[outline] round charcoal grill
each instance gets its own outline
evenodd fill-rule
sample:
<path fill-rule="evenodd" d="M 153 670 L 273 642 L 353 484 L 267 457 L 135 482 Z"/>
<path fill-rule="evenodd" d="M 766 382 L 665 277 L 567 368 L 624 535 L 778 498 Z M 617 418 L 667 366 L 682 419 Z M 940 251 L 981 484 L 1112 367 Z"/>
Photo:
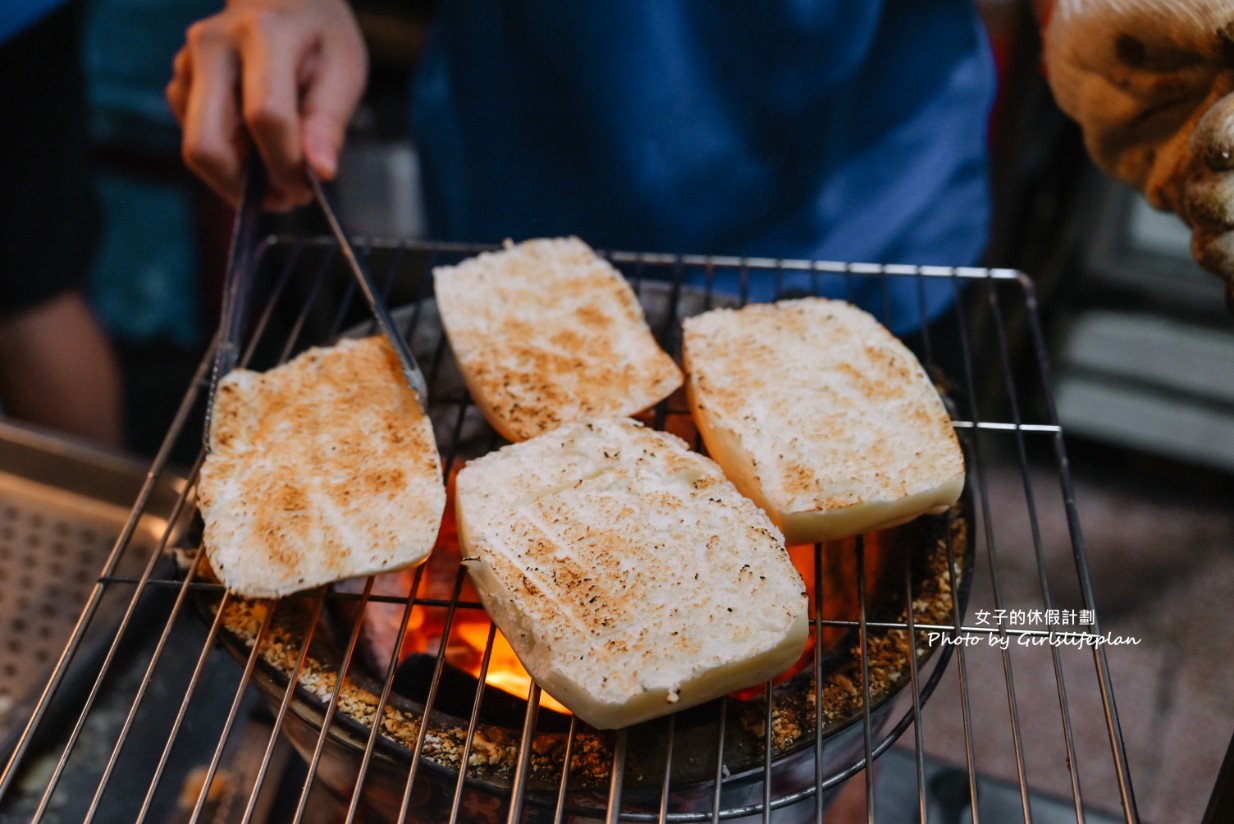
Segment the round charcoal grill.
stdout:
<path fill-rule="evenodd" d="M 344 794 L 362 772 L 368 779 L 366 809 L 385 820 L 397 820 L 411 763 L 417 763 L 429 792 L 412 804 L 415 820 L 448 820 L 464 807 L 491 803 L 507 817 L 512 805 L 530 812 L 556 810 L 581 819 L 604 818 L 615 776 L 619 778 L 623 804 L 630 816 L 656 819 L 666 777 L 665 820 L 690 821 L 718 800 L 723 818 L 788 806 L 836 785 L 864 765 L 863 720 L 870 722 L 877 756 L 912 719 L 910 707 L 884 737 L 896 694 L 916 684 L 919 703 L 929 696 L 949 654 L 944 648 L 933 662 L 923 633 L 918 633 L 919 659 L 911 662 L 907 629 L 865 630 L 870 640 L 861 645 L 862 630 L 844 623 L 908 623 L 903 597 L 910 586 L 916 594 L 913 622 L 934 625 L 950 619 L 952 573 L 964 591 L 965 521 L 958 508 L 950 516 L 930 518 L 869 539 L 826 547 L 833 556 L 864 561 L 859 577 L 854 563 L 833 563 L 822 547 L 808 548 L 815 587 L 867 584 L 854 609 L 823 619 L 825 599 L 813 599 L 816 625 L 842 629 L 840 641 L 825 653 L 819 636 L 797 671 L 778 683 L 758 689 L 618 733 L 599 733 L 528 702 L 490 694 L 497 688 L 483 685 L 494 638 L 488 635 L 480 680 L 471 683 L 440 656 L 427 659 L 427 675 L 403 691 L 391 659 L 385 677 L 353 666 L 341 687 L 334 676 L 357 653 L 359 616 L 374 599 L 371 589 L 353 598 L 315 594 L 286 599 L 277 605 L 236 599 L 223 606 L 222 625 L 227 644 L 242 662 L 258 648 L 258 687 L 290 723 L 283 725 L 306 760 L 313 760 L 323 717 L 334 716 L 325 757 L 334 761 L 322 775 Z M 413 579 L 409 598 L 392 599 L 404 635 L 414 607 L 443 611 L 443 637 L 464 613 L 481 611 L 479 603 L 459 597 L 463 571 L 446 569 L 454 597 L 435 607 L 419 597 L 423 571 Z M 373 739 L 372 720 L 379 708 L 385 721 L 383 736 Z M 222 600 L 210 597 L 203 606 L 214 616 Z M 825 706 L 821 739 L 814 707 Z M 459 782 L 459 764 L 472 762 L 466 780 Z M 347 620 L 329 621 L 332 606 Z"/>
<path fill-rule="evenodd" d="M 944 624 L 955 612 L 950 593 L 966 589 L 967 519 L 959 506 L 945 517 L 922 518 L 902 528 L 832 545 L 794 550 L 813 600 L 815 626 L 824 626 L 794 674 L 775 684 L 620 733 L 599 733 L 524 700 L 506 698 L 454 668 L 442 651 L 463 642 L 450 628 L 484 614 L 459 565 L 451 502 L 433 559 L 397 598 L 375 596 L 371 584 L 361 592 L 306 595 L 276 604 L 232 599 L 222 607 L 221 636 L 242 662 L 257 650 L 257 682 L 305 760 L 325 759 L 324 781 L 344 796 L 362 773 L 366 779 L 365 808 L 382 820 L 398 821 L 412 763 L 426 792 L 405 799 L 415 821 L 451 820 L 465 808 L 498 810 L 501 815 L 566 813 L 581 820 L 605 818 L 616 791 L 627 816 L 657 818 L 661 805 L 667 821 L 689 821 L 717 803 L 723 820 L 795 804 L 837 784 L 864 765 L 863 719 L 868 719 L 876 755 L 912 720 L 910 707 L 883 737 L 894 699 L 906 684 L 917 683 L 921 703 L 933 687 L 931 679 L 913 677 L 918 664 L 940 674 L 950 648 L 936 656 L 919 633 L 920 658 L 911 662 L 906 588 L 916 592 L 915 624 Z M 419 361 L 431 365 L 430 411 L 448 472 L 497 445 L 493 432 L 475 416 L 430 297 L 393 313 Z M 363 615 L 373 600 L 395 604 L 397 633 L 407 641 L 415 609 L 442 634 L 438 655 L 416 655 L 417 680 L 398 676 L 410 668 L 383 650 L 367 669 L 354 663 L 375 657 L 364 648 Z M 707 302 L 736 302 L 687 285 L 646 282 L 639 289 L 651 326 L 664 329 L 669 314 L 700 311 Z M 653 416 L 662 427 L 699 442 L 681 398 L 671 398 Z M 861 622 L 899 622 L 906 628 L 862 636 Z M 323 717 L 334 722 L 324 750 L 316 752 Z M 382 736 L 372 736 L 372 720 L 379 710 L 386 721 Z M 221 601 L 214 597 L 201 604 L 210 618 L 217 614 Z M 372 334 L 371 324 L 347 329 L 346 336 Z M 481 648 L 485 660 L 493 655 L 492 635 Z M 470 770 L 460 783 L 459 769 L 466 761 Z M 821 727 L 814 707 L 825 707 Z M 339 687 L 337 672 L 349 673 Z"/>
<path fill-rule="evenodd" d="M 976 788 L 983 726 L 972 723 L 965 659 L 1000 654 L 995 644 L 969 650 L 929 640 L 990 633 L 965 623 L 968 589 L 992 568 L 997 579 L 996 527 L 982 491 L 989 437 L 1059 436 L 1056 423 L 1023 424 L 1009 377 L 1012 421 L 992 423 L 977 411 L 975 338 L 991 333 L 1009 376 L 1006 301 L 1034 323 L 1028 281 L 1012 272 L 613 253 L 609 257 L 631 279 L 662 347 L 678 351 L 680 318 L 719 305 L 742 303 L 750 278 L 768 278 L 808 293 L 875 296 L 890 278 L 912 278 L 921 288 L 982 289 L 989 298 L 985 319 L 956 318 L 965 358 L 949 366 L 957 429 L 965 444 L 971 489 L 954 511 L 837 545 L 793 548 L 799 568 L 814 590 L 811 646 L 798 669 L 779 680 L 633 728 L 601 733 L 539 704 L 540 691 L 509 695 L 484 682 L 496 657 L 494 632 L 482 630 L 478 672 L 461 670 L 449 656 L 459 630 L 483 614 L 456 562 L 428 563 L 391 590 L 381 578 L 303 593 L 277 602 L 245 601 L 224 593 L 201 565 L 195 529 L 135 567 L 106 566 L 97 581 L 97 600 L 127 604 L 118 627 L 93 651 L 74 635 L 0 773 L 0 816 L 15 808 L 35 819 L 164 821 L 167 810 L 184 820 L 305 821 L 317 814 L 346 821 L 814 821 L 822 817 L 832 791 L 848 778 L 864 774 L 867 808 L 877 821 L 872 763 L 906 731 L 917 762 L 917 807 L 927 811 L 925 701 L 950 671 L 959 674 L 968 776 Z M 263 304 L 255 307 L 240 362 L 262 370 L 341 334 L 375 333 L 332 240 L 275 237 L 262 244 L 253 259 Z M 468 398 L 434 314 L 429 271 L 483 249 L 443 244 L 371 243 L 360 249 L 389 303 L 404 306 L 395 319 L 428 378 L 431 415 L 447 473 L 501 444 Z M 1090 647 L 1109 736 L 1103 757 L 1113 756 L 1114 792 L 1132 821 L 1136 813 L 1103 648 Z M 210 359 L 203 363 L 147 479 L 150 488 L 168 473 L 168 456 L 179 442 L 199 441 Z M 1085 805 L 1078 770 L 1089 757 L 1071 734 L 1064 673 L 1054 656 L 1067 749 L 1067 774 L 1078 811 Z M 685 404 L 674 396 L 646 414 L 648 424 L 694 438 Z M 1010 720 L 1018 764 L 1028 763 L 1009 676 Z M 367 636 L 375 613 L 384 613 L 395 637 L 375 646 Z M 1073 553 L 1086 607 L 1092 608 L 1082 544 Z M 937 345 L 924 323 L 919 354 L 930 369 Z M 440 643 L 415 646 L 430 622 Z M 193 509 L 190 485 L 172 515 Z M 140 519 L 149 497 L 140 494 L 129 519 Z M 91 725 L 98 715 L 119 719 L 111 729 Z M 84 669 L 87 690 L 67 690 Z M 720 294 L 715 283 L 735 284 L 736 294 Z M 1043 599 L 1050 605 L 1049 581 L 1042 571 Z M 1002 606 L 997 588 L 982 597 Z M 1059 439 L 1060 479 L 1068 485 Z"/>

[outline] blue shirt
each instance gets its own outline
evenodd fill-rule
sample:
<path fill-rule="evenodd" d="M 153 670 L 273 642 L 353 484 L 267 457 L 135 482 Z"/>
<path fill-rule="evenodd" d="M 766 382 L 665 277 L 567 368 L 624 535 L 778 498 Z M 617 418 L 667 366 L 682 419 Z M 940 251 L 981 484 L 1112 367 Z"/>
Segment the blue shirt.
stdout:
<path fill-rule="evenodd" d="M 55 9 L 65 4 L 68 0 L 0 0 L 0 45 L 31 27 Z"/>
<path fill-rule="evenodd" d="M 482 242 L 574 233 L 598 248 L 896 263 L 971 265 L 978 261 L 987 240 L 989 208 L 985 125 L 994 90 L 993 64 L 971 0 L 770 0 L 758 3 L 705 0 L 593 0 L 589 2 L 449 0 L 443 3 L 414 88 L 413 121 L 423 163 L 430 232 L 443 239 Z M 920 325 L 917 283 L 893 278 L 884 318 L 896 329 Z M 929 283 L 928 312 L 934 315 L 952 300 L 950 283 Z M 752 284 L 755 299 L 773 298 L 773 286 L 765 281 Z M 857 295 L 858 303 L 883 302 L 881 285 L 868 283 L 879 294 Z"/>

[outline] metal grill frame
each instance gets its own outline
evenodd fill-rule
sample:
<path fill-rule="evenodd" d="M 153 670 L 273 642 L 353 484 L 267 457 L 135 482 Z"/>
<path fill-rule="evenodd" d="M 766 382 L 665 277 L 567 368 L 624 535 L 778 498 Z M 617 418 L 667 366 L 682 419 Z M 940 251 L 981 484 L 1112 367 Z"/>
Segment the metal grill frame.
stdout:
<path fill-rule="evenodd" d="M 991 520 L 983 436 L 992 435 L 1009 440 L 1020 467 L 1026 505 L 1029 513 L 1043 605 L 1050 608 L 1054 603 L 1044 557 L 1033 484 L 1028 469 L 1029 438 L 1049 439 L 1061 493 L 1075 567 L 1073 571 L 1084 609 L 1097 612 L 1063 439 L 1051 392 L 1045 342 L 1038 318 L 1036 301 L 1031 280 L 1020 272 L 1002 269 L 883 265 L 771 259 L 611 252 L 605 255 L 625 272 L 637 289 L 644 279 L 666 274 L 673 287 L 672 324 L 676 324 L 677 291 L 686 271 L 702 272 L 706 290 L 710 290 L 712 273 L 722 270 L 738 273 L 742 284 L 741 302 L 746 300 L 745 288 L 751 277 L 775 277 L 777 285 L 786 272 L 808 273 L 813 284 L 839 279 L 850 287 L 860 279 L 912 278 L 920 284 L 932 280 L 949 283 L 957 300 L 971 305 L 974 311 L 962 313 L 957 320 L 963 375 L 958 376 L 968 408 L 955 409 L 955 427 L 970 437 L 969 485 L 984 529 L 977 531 L 970 526 L 970 553 L 982 555 L 990 578 L 993 609 L 1004 608 L 995 527 Z M 129 732 L 158 675 L 158 665 L 171 636 L 174 618 L 188 609 L 192 594 L 204 591 L 218 593 L 222 588 L 196 580 L 192 569 L 184 576 L 170 575 L 159 559 L 167 549 L 166 537 L 138 577 L 117 575 L 119 564 L 130 543 L 137 524 L 149 504 L 153 490 L 163 477 L 174 474 L 170 456 L 179 438 L 194 436 L 187 430 L 196 410 L 204 404 L 204 393 L 208 389 L 211 354 L 207 353 L 182 401 L 131 514 L 83 608 L 81 617 L 0 777 L 0 811 L 7 797 L 19 792 L 18 777 L 32 755 L 39 730 L 50 723 L 55 696 L 70 675 L 78 677 L 79 658 L 83 658 L 82 640 L 104 599 L 127 599 L 127 606 L 98 672 L 85 674 L 91 687 L 43 786 L 33 820 L 44 819 L 93 708 L 126 635 L 138 632 L 140 602 L 152 592 L 174 593 L 174 603 L 156 638 L 151 640 L 150 660 L 129 706 L 129 711 L 100 775 L 85 820 L 107 820 L 104 802 L 108 786 L 119 769 L 123 771 Z M 772 797 L 769 777 L 775 765 L 766 757 L 763 803 L 739 809 L 721 809 L 722 763 L 717 763 L 713 806 L 709 813 L 675 813 L 672 809 L 671 789 L 666 774 L 659 812 L 633 811 L 622 808 L 622 790 L 626 740 L 624 732 L 617 734 L 605 820 L 694 821 L 718 821 L 747 816 L 760 816 L 769 822 L 775 810 L 812 798 L 815 820 L 825 820 L 824 790 L 857 773 L 893 744 L 895 739 L 910 723 L 913 728 L 912 745 L 915 761 L 920 821 L 927 819 L 927 793 L 925 777 L 926 740 L 921 721 L 924 697 L 929 694 L 922 687 L 931 681 L 917 671 L 917 662 L 910 657 L 912 672 L 911 707 L 892 733 L 880 738 L 872 726 L 867 699 L 864 717 L 864 757 L 841 776 L 825 783 L 821 781 L 823 736 L 817 736 L 815 758 L 819 779 L 812 787 L 788 797 Z M 256 262 L 270 263 L 275 248 L 287 254 L 268 283 L 268 299 L 262 313 L 254 319 L 251 341 L 241 363 L 248 362 L 275 315 L 275 307 L 290 294 L 303 306 L 292 318 L 282 340 L 277 360 L 286 360 L 302 347 L 325 341 L 308 338 L 315 315 L 328 315 L 327 334 L 337 333 L 354 307 L 354 282 L 340 278 L 346 284 L 334 309 L 323 291 L 334 276 L 333 241 L 320 238 L 288 238 L 270 237 L 255 250 Z M 1092 662 L 1109 740 L 1109 751 L 1124 819 L 1130 823 L 1139 820 L 1104 645 L 1092 644 Z M 903 629 L 915 638 L 917 632 L 934 630 L 953 638 L 997 633 L 1006 636 L 1072 632 L 1057 625 L 1044 630 L 1022 630 L 966 624 L 957 604 L 950 624 L 928 625 L 914 624 L 911 608 L 907 623 L 868 621 L 863 598 L 859 622 L 824 622 L 819 611 L 812 620 L 817 624 L 857 628 L 863 648 L 872 629 Z M 406 255 L 424 256 L 431 264 L 444 257 L 452 261 L 493 247 L 404 241 L 361 241 L 361 253 L 369 258 L 375 251 L 391 256 L 384 282 L 387 299 L 394 287 Z M 261 629 L 237 687 L 189 820 L 200 820 L 208 803 L 208 789 L 233 735 L 257 668 L 257 649 L 268 628 L 268 621 Z M 209 661 L 221 627 L 217 616 L 202 648 L 154 772 L 136 819 L 146 820 L 179 733 L 189 715 L 193 694 Z M 1078 756 L 1069 708 L 1068 689 L 1059 647 L 1053 646 L 1051 651 L 1058 694 L 1062 737 L 1067 755 L 1076 819 L 1083 821 L 1086 814 L 1081 778 L 1082 758 Z M 967 658 L 975 652 L 958 645 L 955 650 L 954 668 L 959 685 L 965 744 L 964 758 L 971 798 L 977 799 L 979 767 L 974 741 L 977 735 L 970 709 L 970 689 Z M 1027 772 L 1011 657 L 1005 646 L 1002 651 L 1010 728 L 1024 820 L 1031 820 L 1030 782 Z M 526 793 L 527 771 L 531 753 L 528 744 L 536 727 L 539 688 L 533 685 L 523 728 L 518 767 L 513 780 L 506 821 L 521 821 L 528 814 Z M 243 821 L 255 820 L 264 783 L 274 780 L 273 767 L 280 729 L 289 710 L 293 691 L 289 689 L 277 712 L 272 731 L 266 744 L 244 807 Z M 997 389 L 1007 414 L 1001 419 L 986 419 L 979 410 L 978 367 L 993 359 L 1005 378 Z M 316 750 L 308 766 L 307 778 L 295 807 L 295 822 L 306 816 L 332 717 L 338 708 L 335 700 L 330 701 Z M 1027 345 L 1029 369 L 1045 417 L 1041 422 L 1031 422 L 1021 400 L 1028 394 L 1018 387 L 1015 349 Z M 366 745 L 360 776 L 352 797 L 346 801 L 348 823 L 361 816 L 365 773 L 375 750 L 377 733 L 374 729 Z M 401 820 L 406 820 L 411 795 L 422 763 L 418 755 L 424 732 L 423 725 L 406 783 Z M 875 782 L 872 770 L 864 770 L 867 811 L 870 821 L 876 820 Z M 177 522 L 193 505 L 190 486 L 177 500 L 167 520 Z M 568 776 L 564 776 L 556 810 L 548 813 L 544 820 L 566 820 L 565 787 Z M 417 570 L 412 599 L 406 601 L 400 642 L 414 603 L 433 603 L 415 596 L 421 577 Z M 460 805 L 465 775 L 460 774 L 449 820 L 463 820 Z M 923 316 L 922 328 L 924 349 L 923 363 L 933 363 L 931 331 Z M 440 656 L 427 703 L 432 706 L 445 656 Z M 343 668 L 348 667 L 355 650 L 359 623 L 348 642 Z M 371 592 L 371 578 L 359 598 L 361 605 L 384 600 Z M 432 278 L 421 277 L 415 291 L 418 297 L 428 297 Z M 391 661 L 381 698 L 383 706 L 388 699 L 395 662 Z M 456 608 L 461 575 L 456 582 L 454 600 L 448 603 L 447 632 Z M 1096 620 L 1089 628 L 1073 635 L 1100 638 L 1102 631 Z M 656 330 L 662 341 L 671 344 L 677 331 L 671 327 Z M 305 251 L 315 251 L 318 257 L 310 272 L 304 272 Z M 993 340 L 980 352 L 975 337 L 983 331 Z M 188 470 L 188 477 L 194 480 L 204 458 L 204 451 Z M 431 399 L 434 375 L 441 358 L 428 367 Z M 910 576 L 905 580 L 907 602 L 912 602 L 913 584 Z M 446 453 L 443 467 L 448 475 L 454 456 Z M 483 665 L 486 669 L 493 636 L 491 631 Z M 667 763 L 672 761 L 672 738 L 670 733 Z M 324 589 L 315 605 L 320 611 L 325 597 Z M 466 402 L 459 407 L 460 426 L 466 407 Z M 575 724 L 572 720 L 569 741 L 574 740 Z M 300 659 L 302 665 L 308 646 L 307 638 Z M 664 410 L 657 412 L 657 422 L 663 423 Z M 1017 306 L 1008 307 L 1010 292 Z M 821 666 L 821 656 L 815 656 L 815 667 Z M 864 590 L 863 581 L 858 581 L 859 593 Z M 494 434 L 493 447 L 501 443 Z M 865 565 L 858 562 L 859 575 Z"/>

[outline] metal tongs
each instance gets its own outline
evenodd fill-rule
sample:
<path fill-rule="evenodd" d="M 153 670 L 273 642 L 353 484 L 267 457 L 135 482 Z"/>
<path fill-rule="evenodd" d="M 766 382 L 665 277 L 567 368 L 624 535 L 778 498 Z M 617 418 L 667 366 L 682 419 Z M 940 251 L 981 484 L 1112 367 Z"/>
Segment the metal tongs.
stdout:
<path fill-rule="evenodd" d="M 397 327 L 367 268 L 355 253 L 354 248 L 315 172 L 306 163 L 305 172 L 317 202 L 325 217 L 352 273 L 358 283 L 381 330 L 393 348 L 400 362 L 406 381 L 415 394 L 421 409 L 427 413 L 428 398 L 426 381 L 409 345 Z"/>
<path fill-rule="evenodd" d="M 260 216 L 260 205 L 264 195 L 265 185 L 264 169 L 259 161 L 251 159 L 246 165 L 241 201 L 235 215 L 224 280 L 219 328 L 216 337 L 213 363 L 206 410 L 203 440 L 207 449 L 211 448 L 210 437 L 218 382 L 238 364 L 241 349 L 240 342 L 252 287 L 252 256 L 253 238 Z"/>
<path fill-rule="evenodd" d="M 206 413 L 204 440 L 208 449 L 215 399 L 219 381 L 238 364 L 241 348 L 240 342 L 247 313 L 253 278 L 253 238 L 260 216 L 260 205 L 264 195 L 265 183 L 264 169 L 255 155 L 249 155 L 241 201 L 236 214 L 224 280 L 222 305 Z M 398 357 L 405 378 L 422 410 L 427 411 L 428 396 L 425 378 L 407 342 L 398 329 L 366 266 L 359 258 L 318 177 L 306 163 L 305 172 L 316 200 L 380 328 Z"/>

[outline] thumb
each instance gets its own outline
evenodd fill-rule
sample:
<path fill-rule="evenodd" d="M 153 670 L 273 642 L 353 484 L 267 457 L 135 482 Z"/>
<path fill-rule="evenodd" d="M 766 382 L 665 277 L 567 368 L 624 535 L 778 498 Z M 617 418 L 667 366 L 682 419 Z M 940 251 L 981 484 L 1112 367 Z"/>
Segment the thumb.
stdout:
<path fill-rule="evenodd" d="M 336 117 L 319 112 L 314 115 L 307 117 L 304 124 L 303 141 L 305 158 L 317 176 L 324 180 L 332 180 L 337 171 L 338 159 L 344 141 L 345 123 L 341 124 Z"/>
<path fill-rule="evenodd" d="M 330 180 L 337 172 L 338 160 L 345 138 L 347 126 L 363 93 L 367 72 L 367 58 L 361 43 L 342 43 L 327 39 L 323 44 L 305 91 L 303 101 L 303 147 L 306 160 L 320 178 Z"/>

